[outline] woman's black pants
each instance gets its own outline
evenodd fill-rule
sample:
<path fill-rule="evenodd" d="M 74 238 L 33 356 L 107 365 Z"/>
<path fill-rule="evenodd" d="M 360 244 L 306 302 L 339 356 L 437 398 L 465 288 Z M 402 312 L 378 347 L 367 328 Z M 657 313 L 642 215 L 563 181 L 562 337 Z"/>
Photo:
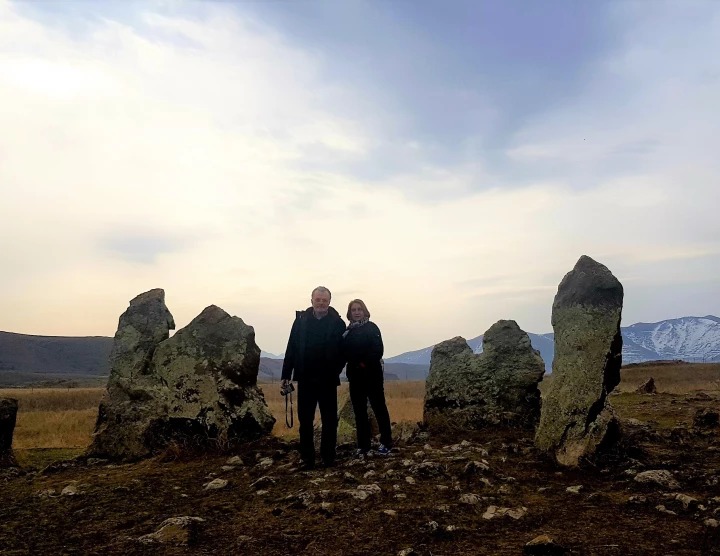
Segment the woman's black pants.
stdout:
<path fill-rule="evenodd" d="M 355 416 L 358 448 L 366 452 L 371 447 L 370 426 L 367 408 L 368 400 L 377 420 L 380 433 L 380 442 L 388 448 L 392 448 L 391 423 L 385 399 L 383 379 L 383 375 L 379 373 L 377 377 L 364 377 L 360 379 L 354 379 L 349 382 L 349 392 Z"/>

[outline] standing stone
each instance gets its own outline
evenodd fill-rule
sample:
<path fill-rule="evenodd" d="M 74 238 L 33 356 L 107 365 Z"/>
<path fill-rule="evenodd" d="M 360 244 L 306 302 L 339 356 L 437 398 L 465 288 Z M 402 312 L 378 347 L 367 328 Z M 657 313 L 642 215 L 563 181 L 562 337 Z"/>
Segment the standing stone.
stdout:
<path fill-rule="evenodd" d="M 168 339 L 169 329 L 174 327 L 173 319 L 164 303 L 164 291 L 154 290 L 135 298 L 121 318 L 111 356 L 111 371 L 106 398 L 101 403 L 93 442 L 89 450 L 89 455 L 130 460 L 149 456 L 160 451 L 174 440 L 182 447 L 199 448 L 210 446 L 229 448 L 235 443 L 254 439 L 270 433 L 275 422 L 257 385 L 260 355 L 253 328 L 214 305 L 208 307 L 187 326 Z"/>
<path fill-rule="evenodd" d="M 636 393 L 643 394 L 650 394 L 652 395 L 657 394 L 657 389 L 653 377 L 650 377 L 649 379 L 637 387 Z"/>
<path fill-rule="evenodd" d="M 458 337 L 442 342 L 433 348 L 424 403 L 424 422 L 432 428 L 445 429 L 479 428 L 489 425 L 504 425 L 518 427 L 535 427 L 540 416 L 540 393 L 537 386 L 545 374 L 545 366 L 539 352 L 532 347 L 529 336 L 512 320 L 499 320 L 484 334 L 482 354 L 474 354 L 464 338 Z"/>
<path fill-rule="evenodd" d="M 621 284 L 605 266 L 586 256 L 582 256 L 572 271 L 565 275 L 559 286 L 552 308 L 552 325 L 554 330 L 555 352 L 553 364 L 553 379 L 543 400 L 541 417 L 535 440 L 536 446 L 541 450 L 553 453 L 558 463 L 568 466 L 576 466 L 583 457 L 591 458 L 613 445 L 619 436 L 619 423 L 606 401 L 608 395 L 620 382 L 622 339 L 620 327 L 624 291 Z"/>
<path fill-rule="evenodd" d="M 356 440 L 356 422 L 354 410 L 349 394 L 340 399 L 338 415 L 338 442 L 352 441 Z M 379 425 L 368 400 L 366 406 L 370 427 L 371 439 L 379 434 Z"/>
<path fill-rule="evenodd" d="M 12 449 L 13 436 L 18 408 L 18 400 L 10 398 L 0 398 L 0 468 L 13 467 L 17 466 L 17 462 L 15 459 Z"/>

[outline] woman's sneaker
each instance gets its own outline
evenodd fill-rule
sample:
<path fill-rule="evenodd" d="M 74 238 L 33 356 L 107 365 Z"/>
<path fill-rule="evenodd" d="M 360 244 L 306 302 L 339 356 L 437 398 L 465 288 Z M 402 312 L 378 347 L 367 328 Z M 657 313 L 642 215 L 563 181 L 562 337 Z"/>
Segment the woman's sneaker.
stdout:
<path fill-rule="evenodd" d="M 387 455 L 391 452 L 391 448 L 386 447 L 386 446 L 381 444 L 379 448 L 377 450 L 377 454 L 382 455 Z"/>

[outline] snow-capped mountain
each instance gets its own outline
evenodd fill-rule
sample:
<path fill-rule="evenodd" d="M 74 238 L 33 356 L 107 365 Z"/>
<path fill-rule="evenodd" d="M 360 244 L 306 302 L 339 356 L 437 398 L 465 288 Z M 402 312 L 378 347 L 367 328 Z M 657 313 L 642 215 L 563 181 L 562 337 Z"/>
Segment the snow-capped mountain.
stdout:
<path fill-rule="evenodd" d="M 553 334 L 537 335 L 539 334 L 528 333 L 533 347 L 539 351 L 545 362 L 547 372 L 551 372 L 551 366 L 554 355 L 554 347 Z M 429 366 L 431 354 L 434 346 L 429 347 L 419 350 L 408 352 L 391 358 L 385 359 L 385 363 L 400 363 Z M 482 353 L 483 349 L 482 346 L 483 334 L 467 341 L 470 348 L 477 354 Z"/>
<path fill-rule="evenodd" d="M 694 362 L 709 362 L 720 361 L 720 318 L 710 315 L 703 317 L 685 317 L 652 323 L 638 323 L 625 327 L 620 327 L 623 338 L 623 364 L 666 359 L 677 359 Z M 552 361 L 554 357 L 554 333 L 540 334 L 528 333 L 533 347 L 539 351 L 545 362 L 547 372 L 551 372 Z M 431 353 L 434 346 L 406 353 L 385 360 L 390 363 L 401 363 L 421 365 L 429 365 Z M 482 353 L 482 335 L 467 341 L 475 353 Z"/>
<path fill-rule="evenodd" d="M 720 318 L 710 315 L 703 317 L 685 317 L 663 321 L 656 323 L 637 323 L 622 329 L 624 343 L 623 356 L 623 363 L 629 363 L 660 359 L 679 359 L 688 361 L 703 362 L 720 361 Z"/>

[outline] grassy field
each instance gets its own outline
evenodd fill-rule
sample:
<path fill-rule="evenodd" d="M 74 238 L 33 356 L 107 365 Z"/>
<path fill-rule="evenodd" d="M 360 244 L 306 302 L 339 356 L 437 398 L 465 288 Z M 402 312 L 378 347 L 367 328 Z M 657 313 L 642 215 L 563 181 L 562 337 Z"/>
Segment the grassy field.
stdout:
<path fill-rule="evenodd" d="M 102 388 L 49 388 L 45 389 L 12 389 L 0 390 L 0 396 L 12 397 L 19 400 L 19 410 L 13 445 L 16 450 L 35 448 L 83 448 L 89 444 L 96 418 L 98 405 L 104 393 Z M 622 382 L 616 390 L 622 393 L 631 393 L 643 382 L 652 376 L 660 393 L 681 394 L 697 390 L 720 392 L 720 364 L 678 364 L 674 365 L 643 365 L 624 368 L 621 373 Z M 418 421 L 422 419 L 422 409 L 425 386 L 423 381 L 386 382 L 386 397 L 392 421 Z M 277 420 L 273 435 L 291 439 L 297 435 L 297 423 L 293 429 L 285 427 L 285 400 L 279 393 L 279 384 L 261 384 L 268 406 Z M 552 376 L 548 375 L 541 383 L 541 391 L 546 392 L 552 381 Z M 338 391 L 341 402 L 347 395 L 348 384 L 344 383 Z"/>
<path fill-rule="evenodd" d="M 19 450 L 34 448 L 83 448 L 89 444 L 96 419 L 98 406 L 104 393 L 103 388 L 48 388 L 22 389 L 0 389 L 0 397 L 11 397 L 19 400 L 19 409 L 13 444 L 14 449 Z M 386 398 L 392 420 L 421 420 L 424 391 L 424 382 L 420 381 L 388 382 L 386 386 Z M 285 424 L 285 400 L 279 393 L 279 384 L 261 384 L 269 408 L 277 420 L 273 434 L 285 438 L 297 437 L 297 408 L 295 407 L 295 427 L 289 430 Z M 347 397 L 348 384 L 344 383 L 339 389 L 340 404 Z"/>

